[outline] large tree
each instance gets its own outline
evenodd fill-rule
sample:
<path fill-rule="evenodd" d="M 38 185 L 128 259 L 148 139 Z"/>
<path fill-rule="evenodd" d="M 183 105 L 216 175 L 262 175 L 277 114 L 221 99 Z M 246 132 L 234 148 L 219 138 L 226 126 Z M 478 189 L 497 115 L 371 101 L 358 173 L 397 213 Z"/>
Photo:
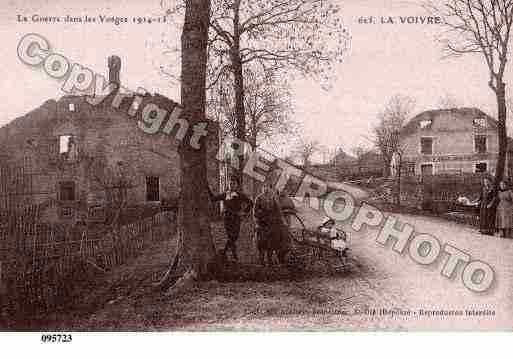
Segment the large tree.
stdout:
<path fill-rule="evenodd" d="M 513 126 L 509 126 L 512 125 L 511 122 L 513 118 L 513 98 L 510 97 L 507 102 L 507 106 L 509 114 L 507 121 L 507 128 L 510 133 L 509 135 L 511 136 L 511 131 L 512 133 Z"/>
<path fill-rule="evenodd" d="M 250 64 L 257 64 L 265 71 L 288 70 L 308 76 L 313 76 L 328 83 L 333 76 L 332 67 L 334 63 L 342 61 L 342 54 L 346 50 L 349 37 L 339 16 L 340 8 L 334 0 L 213 0 L 210 24 L 209 58 L 210 66 L 209 77 L 213 79 L 212 84 L 229 72 L 233 77 L 234 112 L 236 119 L 236 136 L 245 142 L 247 133 L 244 89 L 244 68 Z M 171 15 L 180 9 L 180 3 L 175 7 L 167 11 Z"/>
<path fill-rule="evenodd" d="M 263 141 L 275 135 L 287 135 L 293 133 L 296 127 L 295 122 L 290 118 L 291 113 L 290 90 L 289 84 L 274 71 L 264 71 L 256 67 L 249 67 L 244 70 L 244 100 L 247 123 L 246 124 L 246 137 L 253 150 Z M 230 75 L 226 73 L 209 91 L 207 114 L 220 123 L 224 133 L 233 136 L 237 136 L 237 120 L 235 110 L 233 82 Z"/>
<path fill-rule="evenodd" d="M 194 280 L 207 277 L 211 274 L 211 265 L 215 258 L 215 249 L 211 236 L 210 228 L 209 197 L 207 189 L 206 153 L 204 144 L 198 150 L 189 145 L 189 138 L 185 137 L 180 147 L 181 187 L 178 221 L 178 247 L 173 263 L 160 284 L 164 286 L 172 282 L 173 278 L 179 278 L 169 292 L 172 292 L 186 286 Z M 181 102 L 184 107 L 183 117 L 189 121 L 191 127 L 201 121 L 205 121 L 207 52 L 210 6 L 210 0 L 186 0 L 184 20 L 181 41 L 182 66 L 181 75 Z"/>
<path fill-rule="evenodd" d="M 383 161 L 383 171 L 384 176 L 388 176 L 390 173 L 390 163 L 394 154 L 399 150 L 399 132 L 411 113 L 416 104 L 412 97 L 397 94 L 392 97 L 387 104 L 384 110 L 378 114 L 378 123 L 373 129 L 374 135 L 373 142 L 382 155 Z"/>
<path fill-rule="evenodd" d="M 500 181 L 504 174 L 507 144 L 506 120 L 507 116 L 506 89 L 504 78 L 509 55 L 508 51 L 513 20 L 513 0 L 444 0 L 440 6 L 430 1 L 427 5 L 428 9 L 442 18 L 443 24 L 448 30 L 441 39 L 447 56 L 461 56 L 467 54 L 479 54 L 483 56 L 488 70 L 489 80 L 488 85 L 496 96 L 498 120 L 499 154 L 496 169 L 496 182 Z"/>

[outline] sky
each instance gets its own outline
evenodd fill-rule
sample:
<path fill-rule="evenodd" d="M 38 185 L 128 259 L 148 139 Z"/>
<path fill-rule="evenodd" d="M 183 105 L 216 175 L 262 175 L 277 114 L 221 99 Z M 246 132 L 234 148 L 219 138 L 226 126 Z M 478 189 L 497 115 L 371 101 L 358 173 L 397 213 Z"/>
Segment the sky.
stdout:
<path fill-rule="evenodd" d="M 396 94 L 408 95 L 416 100 L 415 113 L 438 107 L 439 98 L 447 94 L 455 98 L 459 106 L 478 107 L 491 115 L 496 116 L 494 95 L 488 87 L 487 68 L 481 56 L 475 55 L 454 59 L 442 59 L 441 45 L 434 40 L 441 30 L 440 25 L 414 24 L 400 24 L 399 16 L 419 16 L 426 15 L 420 1 L 384 0 L 340 0 L 343 21 L 352 38 L 351 43 L 342 63 L 336 66 L 332 75 L 331 88 L 325 91 L 315 80 L 299 79 L 292 81 L 293 119 L 301 125 L 300 133 L 307 138 L 320 141 L 324 146 L 334 149 L 340 147 L 349 152 L 358 145 L 371 146 L 369 139 L 378 113 L 382 111 L 390 97 Z M 175 27 L 161 23 L 144 24 L 124 23 L 118 24 L 49 23 L 19 22 L 17 16 L 58 16 L 63 18 L 67 15 L 97 17 L 101 15 L 125 17 L 130 21 L 133 16 L 154 17 L 162 14 L 159 0 L 136 1 L 132 0 L 109 1 L 105 0 L 72 1 L 68 0 L 48 0 L 20 1 L 7 0 L 0 10 L 0 36 L 4 43 L 0 49 L 2 57 L 0 90 L 4 95 L 0 105 L 0 126 L 40 106 L 45 100 L 62 97 L 61 82 L 51 78 L 40 68 L 33 68 L 24 64 L 18 59 L 16 50 L 19 41 L 26 33 L 39 33 L 49 40 L 53 50 L 102 74 L 106 74 L 108 55 L 117 54 L 122 58 L 121 81 L 127 87 L 133 89 L 142 87 L 179 101 L 179 83 L 162 74 L 160 67 L 172 60 L 162 55 L 162 40 L 178 43 L 180 34 Z M 375 24 L 358 23 L 360 18 L 374 17 Z M 506 75 L 506 84 L 512 83 L 513 70 L 510 66 Z M 381 24 L 379 19 L 393 17 L 395 24 Z"/>

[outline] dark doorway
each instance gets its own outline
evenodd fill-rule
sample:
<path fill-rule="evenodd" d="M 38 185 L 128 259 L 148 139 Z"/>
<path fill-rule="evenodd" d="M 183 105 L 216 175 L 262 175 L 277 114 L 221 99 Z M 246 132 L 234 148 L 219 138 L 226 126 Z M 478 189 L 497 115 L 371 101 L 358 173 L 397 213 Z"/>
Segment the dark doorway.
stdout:
<path fill-rule="evenodd" d="M 475 172 L 478 173 L 483 173 L 487 172 L 487 163 L 485 162 L 481 163 L 477 163 L 475 166 Z"/>
<path fill-rule="evenodd" d="M 74 201 L 75 199 L 75 182 L 71 181 L 66 181 L 64 182 L 60 182 L 59 185 L 59 199 L 62 201 Z"/>
<path fill-rule="evenodd" d="M 159 201 L 160 199 L 159 186 L 159 177 L 153 176 L 149 176 L 147 177 L 146 178 L 146 200 L 149 201 Z"/>

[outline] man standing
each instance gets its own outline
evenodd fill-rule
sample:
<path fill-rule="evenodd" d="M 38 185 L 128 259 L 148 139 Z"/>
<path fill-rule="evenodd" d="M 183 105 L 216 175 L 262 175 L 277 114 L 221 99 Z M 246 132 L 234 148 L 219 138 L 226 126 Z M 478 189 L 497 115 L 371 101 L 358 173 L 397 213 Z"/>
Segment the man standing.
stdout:
<path fill-rule="evenodd" d="M 214 196 L 209 187 L 208 190 L 211 200 L 215 202 L 220 201 L 224 201 L 224 224 L 228 239 L 222 253 L 225 258 L 228 250 L 230 250 L 236 262 L 238 259 L 236 244 L 240 230 L 241 217 L 249 213 L 252 207 L 252 201 L 241 191 L 239 182 L 237 176 L 232 176 L 230 180 L 229 191 Z"/>

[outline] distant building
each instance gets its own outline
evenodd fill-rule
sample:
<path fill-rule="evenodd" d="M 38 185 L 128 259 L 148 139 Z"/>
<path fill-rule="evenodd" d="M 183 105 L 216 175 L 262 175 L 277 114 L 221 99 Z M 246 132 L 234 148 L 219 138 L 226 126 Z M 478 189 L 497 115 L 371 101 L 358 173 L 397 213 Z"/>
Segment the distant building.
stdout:
<path fill-rule="evenodd" d="M 373 177 L 381 177 L 383 174 L 383 159 L 381 155 L 373 150 L 370 150 L 360 155 L 358 158 L 349 155 L 342 151 L 338 154 L 327 164 L 317 164 L 311 165 L 310 171 L 315 175 L 328 181 L 339 181 L 354 180 Z"/>
<path fill-rule="evenodd" d="M 112 106 L 113 93 L 97 106 L 90 105 L 84 96 L 64 96 L 57 101 L 49 100 L 34 110 L 0 128 L 0 212 L 7 212 L 35 205 L 41 208 L 43 220 L 72 222 L 82 220 L 117 200 L 129 205 L 148 204 L 159 205 L 164 202 L 174 200 L 179 196 L 180 184 L 180 166 L 177 141 L 174 135 L 180 126 L 175 126 L 169 135 L 163 133 L 147 134 L 139 128 L 137 122 L 145 105 L 151 102 L 170 113 L 177 104 L 164 96 L 146 94 L 136 113 L 130 115 L 128 111 L 135 97 L 124 98 L 118 108 Z M 217 124 L 209 123 L 209 134 L 206 139 L 208 175 L 212 189 L 217 190 L 219 183 L 219 168 L 215 157 L 219 143 Z M 112 56 L 109 60 L 109 82 L 119 84 L 120 59 Z"/>
<path fill-rule="evenodd" d="M 354 163 L 353 173 L 354 175 L 354 171 L 362 177 L 382 177 L 384 170 L 384 160 L 382 155 L 378 151 L 370 150 L 361 155 Z"/>
<path fill-rule="evenodd" d="M 419 175 L 429 175 L 453 173 L 487 173 L 494 174 L 498 155 L 497 121 L 482 111 L 476 108 L 457 108 L 455 109 L 433 110 L 423 112 L 411 119 L 402 129 L 400 133 L 400 148 L 402 155 L 401 167 L 402 173 Z M 512 140 L 508 138 L 508 145 L 506 175 L 511 174 L 512 162 Z"/>
<path fill-rule="evenodd" d="M 342 167 L 350 165 L 356 160 L 356 158 L 348 154 L 340 148 L 335 155 L 331 160 L 329 164 L 336 166 L 340 166 Z"/>

